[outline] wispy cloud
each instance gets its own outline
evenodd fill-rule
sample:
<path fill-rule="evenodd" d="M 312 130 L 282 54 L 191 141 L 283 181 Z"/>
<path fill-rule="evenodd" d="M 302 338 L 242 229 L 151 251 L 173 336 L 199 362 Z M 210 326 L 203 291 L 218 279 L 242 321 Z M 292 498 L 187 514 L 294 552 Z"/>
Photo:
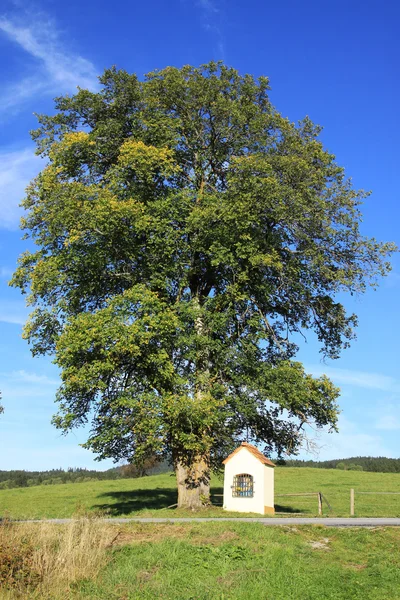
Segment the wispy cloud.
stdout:
<path fill-rule="evenodd" d="M 0 111 L 10 110 L 14 112 L 29 99 L 38 95 L 51 94 L 59 94 L 76 91 L 77 86 L 92 89 L 97 86 L 96 70 L 92 62 L 68 49 L 62 41 L 58 32 L 56 25 L 49 17 L 40 14 L 25 16 L 23 21 L 7 16 L 0 17 L 0 31 L 30 56 L 34 61 L 35 67 L 32 73 L 15 81 L 5 88 L 0 95 Z"/>
<path fill-rule="evenodd" d="M 13 272 L 13 270 L 6 267 L 0 267 L 0 278 L 4 278 L 7 279 L 11 277 Z"/>
<path fill-rule="evenodd" d="M 396 396 L 391 399 L 380 403 L 376 403 L 375 409 L 373 414 L 374 424 L 374 428 L 379 431 L 391 432 L 400 431 L 400 420 L 399 416 L 400 402 Z"/>
<path fill-rule="evenodd" d="M 340 415 L 338 424 L 339 428 L 339 433 L 329 433 L 325 431 L 319 433 L 311 432 L 310 438 L 313 438 L 313 445 L 314 451 L 310 453 L 303 450 L 300 454 L 300 458 L 312 458 L 315 460 L 326 460 L 359 456 L 393 456 L 393 453 L 382 437 L 365 431 L 365 427 Z"/>
<path fill-rule="evenodd" d="M 365 391 L 369 390 L 374 393 L 369 395 L 374 398 L 373 404 L 369 404 L 364 399 L 360 405 L 360 414 L 358 419 L 351 420 L 342 413 L 339 417 L 338 425 L 339 433 L 317 432 L 310 429 L 308 435 L 311 442 L 311 447 L 316 449 L 316 459 L 321 460 L 363 455 L 368 456 L 393 456 L 393 445 L 388 434 L 400 430 L 400 421 L 398 417 L 400 390 L 400 380 L 384 374 L 325 366 L 321 364 L 316 365 L 308 364 L 305 369 L 315 376 L 326 375 L 337 385 L 344 388 L 346 394 L 356 400 L 358 395 L 365 396 Z M 301 454 L 302 458 L 308 457 L 306 446 Z"/>
<path fill-rule="evenodd" d="M 17 114 L 21 109 L 26 101 L 36 96 L 45 94 L 46 91 L 50 93 L 50 88 L 48 88 L 47 80 L 42 80 L 34 76 L 24 78 L 21 80 L 4 87 L 0 95 L 0 113 L 7 113 L 8 116 Z"/>
<path fill-rule="evenodd" d="M 21 383 L 25 383 L 41 385 L 45 385 L 56 386 L 60 385 L 60 381 L 56 379 L 52 379 L 45 375 L 41 375 L 23 370 L 19 370 L 6 373 L 0 373 L 0 377 L 9 381 Z"/>
<path fill-rule="evenodd" d="M 330 367 L 326 367 L 322 365 L 307 365 L 306 370 L 317 376 L 325 374 L 334 381 L 338 385 L 342 384 L 369 389 L 374 389 L 394 393 L 400 392 L 400 383 L 396 378 L 377 373 L 366 372 L 362 371 L 352 370 Z"/>
<path fill-rule="evenodd" d="M 216 0 L 195 0 L 195 5 L 200 9 L 202 18 L 202 25 L 205 30 L 214 36 L 217 46 L 218 59 L 224 60 L 225 56 L 225 46 L 222 25 L 223 16 L 221 7 L 218 5 Z"/>
<path fill-rule="evenodd" d="M 28 314 L 28 310 L 23 302 L 13 302 L 0 300 L 0 322 L 11 324 L 19 325 L 23 325 L 26 321 Z"/>
<path fill-rule="evenodd" d="M 21 9 L 18 17 L 4 15 L 0 17 L 0 35 L 5 36 L 29 56 L 29 74 L 25 73 L 20 74 L 19 78 L 4 86 L 0 93 L 0 114 L 4 118 L 21 110 L 29 101 L 37 103 L 40 97 L 48 95 L 52 96 L 75 92 L 77 87 L 95 89 L 98 84 L 95 67 L 91 61 L 70 50 L 62 40 L 55 23 L 47 16 L 42 14 L 23 13 Z M 41 167 L 41 162 L 29 147 L 16 150 L 7 148 L 0 151 L 0 227 L 14 229 L 17 225 L 21 211 L 18 207 L 24 195 L 24 190 L 31 179 L 37 174 Z"/>
<path fill-rule="evenodd" d="M 19 205 L 24 195 L 25 189 L 28 183 L 39 171 L 42 164 L 42 160 L 36 156 L 30 148 L 26 148 L 16 151 L 0 151 L 0 227 L 9 229 L 13 229 L 17 227 L 21 211 Z"/>
<path fill-rule="evenodd" d="M 202 8 L 209 13 L 214 13 L 214 14 L 219 12 L 219 10 L 214 3 L 209 0 L 197 0 L 197 5 Z"/>
<path fill-rule="evenodd" d="M 400 420 L 397 415 L 391 414 L 386 414 L 378 418 L 375 428 L 379 430 L 386 431 L 396 431 L 400 430 Z"/>

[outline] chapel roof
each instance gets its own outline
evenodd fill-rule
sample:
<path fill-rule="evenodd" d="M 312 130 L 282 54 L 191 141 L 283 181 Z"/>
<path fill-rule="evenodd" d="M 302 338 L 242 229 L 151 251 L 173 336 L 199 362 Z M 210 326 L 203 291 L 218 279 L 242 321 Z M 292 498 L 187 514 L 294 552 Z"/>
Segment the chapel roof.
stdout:
<path fill-rule="evenodd" d="M 276 465 L 266 457 L 253 445 L 246 442 L 242 442 L 240 446 L 235 449 L 223 462 L 222 464 L 226 464 L 231 458 L 244 448 L 246 449 L 261 462 L 266 465 L 273 467 Z"/>

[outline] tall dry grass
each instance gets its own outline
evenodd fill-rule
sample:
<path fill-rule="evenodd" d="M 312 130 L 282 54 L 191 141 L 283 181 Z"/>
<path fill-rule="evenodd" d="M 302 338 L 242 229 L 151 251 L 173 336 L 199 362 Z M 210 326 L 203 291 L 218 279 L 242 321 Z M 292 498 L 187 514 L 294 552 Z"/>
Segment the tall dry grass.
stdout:
<path fill-rule="evenodd" d="M 53 599 L 69 597 L 70 585 L 81 580 L 94 578 L 110 559 L 109 551 L 120 532 L 116 526 L 97 519 L 81 518 L 68 523 L 59 524 L 42 522 L 30 523 L 18 523 L 4 522 L 0 524 L 0 600 L 19 598 L 49 598 Z"/>

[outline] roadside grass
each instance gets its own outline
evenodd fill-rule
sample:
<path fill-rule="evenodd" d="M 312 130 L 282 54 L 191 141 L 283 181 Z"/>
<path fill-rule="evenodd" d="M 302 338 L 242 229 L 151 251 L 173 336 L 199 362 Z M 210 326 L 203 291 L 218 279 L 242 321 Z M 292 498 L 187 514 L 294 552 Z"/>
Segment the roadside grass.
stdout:
<path fill-rule="evenodd" d="M 46 565 L 40 580 L 34 579 L 32 585 L 2 586 L 0 593 L 2 600 L 33 599 L 62 600 L 300 600 L 400 600 L 400 532 L 399 528 L 355 529 L 335 529 L 317 526 L 268 528 L 259 524 L 237 523 L 138 524 L 120 525 L 94 519 L 66 525 L 14 523 L 0 526 L 0 546 L 11 539 L 15 548 L 28 543 L 40 559 L 28 564 Z"/>
<path fill-rule="evenodd" d="M 44 522 L 36 523 L 16 523 L 3 521 L 0 526 L 0 598 L 31 598 L 54 597 L 63 590 L 69 590 L 71 584 L 84 578 L 96 577 L 100 569 L 108 564 L 107 548 L 111 548 L 115 535 L 115 530 L 112 526 L 96 520 L 85 518 L 62 525 Z"/>
<path fill-rule="evenodd" d="M 171 474 L 164 474 L 134 479 L 125 479 L 109 481 L 96 481 L 0 490 L 0 516 L 18 519 L 66 518 L 83 514 L 90 510 L 93 514 L 106 516 L 177 517 L 193 516 L 193 512 L 168 507 L 175 504 L 177 497 L 175 477 Z M 393 517 L 400 516 L 400 495 L 358 495 L 357 491 L 383 491 L 400 492 L 400 474 L 344 471 L 329 469 L 297 468 L 287 468 L 277 467 L 275 471 L 275 490 L 276 516 L 302 515 L 312 517 L 318 515 L 317 497 L 279 497 L 280 494 L 315 492 L 323 492 L 332 507 L 332 512 L 323 504 L 323 516 L 349 516 L 350 498 L 350 488 L 355 488 L 355 516 Z M 246 516 L 242 513 L 229 513 L 221 508 L 222 502 L 222 480 L 214 476 L 212 483 L 212 500 L 213 506 L 196 513 L 196 516 L 218 517 L 229 516 Z"/>

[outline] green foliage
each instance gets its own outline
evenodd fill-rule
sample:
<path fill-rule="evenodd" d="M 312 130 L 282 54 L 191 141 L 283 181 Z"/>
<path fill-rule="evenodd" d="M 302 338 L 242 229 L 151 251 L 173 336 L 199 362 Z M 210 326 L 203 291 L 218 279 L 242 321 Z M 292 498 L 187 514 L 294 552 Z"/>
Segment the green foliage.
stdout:
<path fill-rule="evenodd" d="M 305 423 L 336 428 L 338 390 L 326 377 L 312 378 L 295 359 L 297 347 L 293 340 L 298 332 L 315 331 L 325 355 L 335 359 L 354 336 L 355 315 L 348 315 L 337 297 L 340 292 L 361 293 L 389 270 L 386 258 L 395 248 L 361 236 L 359 206 L 366 193 L 353 189 L 343 170 L 318 139 L 320 129 L 307 118 L 296 125 L 281 116 L 268 100 L 268 79 L 242 75 L 220 63 L 199 67 L 168 68 L 150 73 L 143 82 L 123 71 L 106 70 L 100 79 L 101 90 L 96 93 L 80 90 L 76 95 L 57 99 L 55 116 L 39 116 L 40 127 L 32 134 L 48 164 L 30 186 L 23 204 L 27 212 L 22 225 L 38 248 L 22 256 L 12 284 L 28 294 L 33 311 L 24 330 L 35 354 L 52 353 L 61 371 L 62 385 L 58 393 L 59 411 L 53 422 L 64 432 L 91 421 L 91 431 L 86 445 L 101 457 L 143 461 L 149 456 L 172 456 L 174 461 L 194 462 L 199 455 L 216 465 L 242 435 L 264 446 L 265 453 L 295 453 L 302 442 Z"/>
<path fill-rule="evenodd" d="M 363 467 L 361 464 L 357 464 L 347 461 L 348 462 L 341 461 L 336 464 L 336 469 L 354 471 L 363 471 Z"/>
<path fill-rule="evenodd" d="M 45 471 L 24 471 L 18 470 L 0 471 L 0 489 L 7 489 L 23 487 L 28 487 L 40 485 L 52 485 L 72 483 L 79 483 L 92 481 L 113 480 L 124 478 L 132 478 L 141 477 L 148 474 L 155 474 L 169 472 L 170 466 L 167 461 L 160 462 L 154 457 L 148 459 L 138 466 L 134 464 L 128 464 L 103 471 L 90 470 L 82 468 L 56 469 Z"/>
<path fill-rule="evenodd" d="M 292 467 L 308 467 L 328 469 L 353 470 L 388 473 L 400 473 L 400 459 L 381 457 L 351 457 L 346 459 L 322 461 L 304 460 L 286 460 L 284 465 Z"/>

